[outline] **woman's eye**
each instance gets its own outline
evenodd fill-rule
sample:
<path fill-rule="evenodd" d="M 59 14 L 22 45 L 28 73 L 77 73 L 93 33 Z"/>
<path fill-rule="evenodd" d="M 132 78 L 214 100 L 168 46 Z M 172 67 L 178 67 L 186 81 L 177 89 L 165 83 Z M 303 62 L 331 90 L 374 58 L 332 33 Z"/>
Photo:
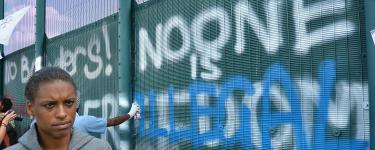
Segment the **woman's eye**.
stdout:
<path fill-rule="evenodd" d="M 72 100 L 68 100 L 70 101 L 66 101 L 65 104 L 69 106 L 73 105 L 74 103 L 74 101 Z"/>
<path fill-rule="evenodd" d="M 49 109 L 53 108 L 54 106 L 54 104 L 45 104 L 44 106 Z"/>

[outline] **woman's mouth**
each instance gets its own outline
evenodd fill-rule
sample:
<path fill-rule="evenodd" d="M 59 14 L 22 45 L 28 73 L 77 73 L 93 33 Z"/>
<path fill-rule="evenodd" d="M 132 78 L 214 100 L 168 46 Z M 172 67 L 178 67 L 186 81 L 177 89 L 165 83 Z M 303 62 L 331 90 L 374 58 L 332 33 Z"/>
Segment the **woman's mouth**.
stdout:
<path fill-rule="evenodd" d="M 52 127 L 59 130 L 63 130 L 69 128 L 71 128 L 71 122 L 62 122 L 60 123 L 56 123 L 52 125 Z"/>

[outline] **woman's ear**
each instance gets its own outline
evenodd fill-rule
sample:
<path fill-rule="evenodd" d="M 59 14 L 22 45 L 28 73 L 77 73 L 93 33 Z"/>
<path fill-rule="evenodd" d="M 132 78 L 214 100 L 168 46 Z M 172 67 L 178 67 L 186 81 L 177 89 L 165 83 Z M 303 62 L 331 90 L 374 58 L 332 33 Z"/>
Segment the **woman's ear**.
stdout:
<path fill-rule="evenodd" d="M 30 117 L 34 116 L 34 114 L 32 108 L 32 103 L 29 101 L 27 101 L 27 113 Z"/>

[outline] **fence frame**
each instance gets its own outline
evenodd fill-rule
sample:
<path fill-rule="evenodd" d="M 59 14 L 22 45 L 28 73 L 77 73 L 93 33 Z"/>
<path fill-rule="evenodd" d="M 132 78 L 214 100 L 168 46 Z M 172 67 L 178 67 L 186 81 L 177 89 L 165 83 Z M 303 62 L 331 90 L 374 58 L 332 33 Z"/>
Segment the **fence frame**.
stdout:
<path fill-rule="evenodd" d="M 2 58 L 1 60 L 0 58 L 0 92 L 1 90 L 0 95 L 2 98 L 4 91 L 3 93 L 4 89 L 4 71 L 5 73 L 4 66 L 4 47 L 1 43 L 0 46 L 0 54 Z M 0 0 L 0 20 L 4 18 L 5 8 L 4 10 L 5 5 L 4 4 L 4 0 Z"/>
<path fill-rule="evenodd" d="M 133 83 L 132 81 L 133 71 L 133 67 L 134 63 L 132 59 L 133 57 L 131 48 L 131 31 L 130 33 L 131 27 L 131 0 L 119 0 L 119 8 L 118 15 L 119 13 L 118 26 L 118 46 L 119 50 L 118 57 L 119 69 L 118 74 L 119 88 L 118 90 L 119 100 L 127 100 L 129 104 L 128 110 L 129 110 L 133 99 L 132 92 Z M 128 137 L 124 138 L 130 142 L 129 149 L 134 148 L 135 142 L 133 137 L 132 130 L 130 130 Z M 133 129 L 133 121 L 129 119 L 129 125 L 130 129 Z"/>
<path fill-rule="evenodd" d="M 365 54 L 364 57 L 367 57 L 368 74 L 368 87 L 369 110 L 370 132 L 370 142 L 369 140 L 371 150 L 375 150 L 375 66 L 375 46 L 372 40 L 370 32 L 371 30 L 375 29 L 375 8 L 374 10 L 375 5 L 375 1 L 373 0 L 364 0 L 364 4 L 363 2 L 364 7 L 365 27 L 364 32 L 365 30 L 366 42 L 365 40 L 366 46 L 367 52 L 367 56 Z"/>

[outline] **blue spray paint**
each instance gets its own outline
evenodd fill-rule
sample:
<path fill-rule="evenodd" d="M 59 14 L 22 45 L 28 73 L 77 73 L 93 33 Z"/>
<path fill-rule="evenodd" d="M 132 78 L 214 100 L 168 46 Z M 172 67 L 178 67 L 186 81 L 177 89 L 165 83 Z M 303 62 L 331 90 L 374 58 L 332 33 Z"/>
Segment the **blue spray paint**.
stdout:
<path fill-rule="evenodd" d="M 234 90 L 239 90 L 244 91 L 245 95 L 250 96 L 254 95 L 253 88 L 251 81 L 242 76 L 236 75 L 238 76 L 231 77 L 225 82 L 224 83 L 219 96 L 219 99 L 217 103 L 217 108 L 219 116 L 218 126 L 219 125 L 222 127 L 218 130 L 220 130 L 224 136 L 223 130 L 223 126 L 225 123 L 224 117 L 226 113 L 225 105 L 228 99 L 232 94 Z M 239 110 L 240 114 L 240 127 L 235 133 L 234 137 L 225 139 L 224 138 L 220 138 L 221 140 L 225 140 L 226 146 L 232 146 L 236 144 L 236 142 L 237 142 L 241 143 L 244 147 L 246 149 L 252 149 L 251 142 L 251 113 L 250 111 L 243 102 L 240 106 Z"/>
<path fill-rule="evenodd" d="M 135 101 L 140 105 L 140 109 L 143 111 L 145 110 L 144 103 L 144 96 L 142 92 L 135 92 Z M 142 114 L 141 112 L 141 117 L 142 119 L 139 120 L 139 124 L 137 128 L 138 128 L 137 133 L 138 131 L 139 136 L 143 137 L 145 134 L 144 135 L 145 128 L 144 130 L 145 120 L 143 119 L 145 117 L 143 112 Z"/>
<path fill-rule="evenodd" d="M 157 125 L 156 114 L 157 112 L 155 108 L 156 108 L 156 95 L 154 91 L 155 90 L 150 90 L 149 101 L 150 99 L 150 130 L 151 130 L 149 134 L 150 137 L 155 138 L 159 136 L 165 137 L 167 136 L 167 132 L 166 129 L 158 128 Z"/>
<path fill-rule="evenodd" d="M 271 129 L 286 123 L 290 123 L 294 125 L 293 127 L 294 131 L 298 138 L 296 138 L 297 146 L 298 149 L 307 149 L 307 145 L 304 127 L 303 126 L 303 120 L 301 115 L 302 113 L 300 106 L 300 100 L 297 96 L 294 89 L 289 75 L 284 67 L 280 64 L 274 64 L 267 70 L 264 76 L 263 91 L 262 110 L 261 117 L 261 121 L 262 143 L 263 149 L 271 149 L 271 140 L 270 131 Z M 291 112 L 271 113 L 270 88 L 279 80 L 282 90 L 283 88 L 291 106 Z"/>
<path fill-rule="evenodd" d="M 206 106 L 202 106 L 198 105 L 197 101 L 197 97 L 200 93 L 209 97 L 216 97 L 216 88 L 214 84 L 212 83 L 200 81 L 194 81 L 189 87 L 190 96 L 191 104 L 191 126 L 192 130 L 191 132 L 194 138 L 192 139 L 193 145 L 196 148 L 204 144 L 204 141 L 214 140 L 216 138 L 221 136 L 222 132 L 223 131 L 219 129 L 218 119 L 217 119 L 219 114 L 215 111 L 215 107 Z M 214 127 L 211 130 L 201 134 L 199 132 L 199 126 L 198 122 L 200 116 L 208 116 L 213 119 L 213 123 Z"/>
<path fill-rule="evenodd" d="M 327 126 L 328 108 L 330 97 L 333 91 L 333 87 L 335 83 L 336 69 L 334 61 L 327 60 L 327 61 L 322 62 L 319 66 L 319 76 L 320 94 L 317 115 L 314 116 L 314 139 L 313 141 L 314 147 L 312 148 L 317 149 L 324 149 L 325 145 L 326 145 L 325 140 L 325 135 Z"/>
<path fill-rule="evenodd" d="M 177 143 L 184 140 L 191 141 L 195 149 L 199 148 L 206 142 L 213 140 L 219 140 L 220 145 L 231 146 L 241 142 L 243 149 L 252 149 L 251 124 L 251 111 L 245 104 L 241 103 L 238 107 L 240 115 L 240 127 L 236 131 L 233 137 L 225 138 L 224 133 L 226 110 L 225 104 L 235 89 L 243 91 L 246 95 L 251 96 L 255 93 L 251 81 L 243 76 L 238 75 L 230 78 L 222 84 L 218 97 L 217 94 L 218 89 L 213 82 L 194 81 L 190 84 L 189 89 L 191 104 L 191 123 L 189 128 L 175 130 L 174 89 L 173 85 L 168 86 L 169 122 L 170 129 L 168 133 L 165 129 L 157 128 L 155 112 L 156 104 L 155 98 L 157 94 L 152 90 L 149 91 L 150 109 L 150 129 L 144 129 L 144 122 L 145 116 L 140 120 L 138 128 L 140 137 L 148 136 L 152 138 L 165 137 L 169 138 L 170 143 Z M 262 109 L 260 117 L 260 125 L 262 136 L 262 149 L 271 149 L 271 137 L 269 132 L 273 128 L 283 124 L 293 124 L 297 149 L 364 149 L 368 148 L 368 141 L 363 141 L 352 139 L 346 139 L 342 138 L 334 140 L 326 140 L 326 133 L 329 101 L 332 94 L 335 83 L 336 66 L 334 60 L 325 60 L 319 66 L 319 75 L 320 92 L 318 109 L 314 117 L 313 140 L 311 144 L 307 143 L 302 116 L 302 111 L 300 107 L 300 100 L 295 91 L 290 76 L 284 67 L 280 64 L 273 64 L 267 70 L 264 76 L 262 102 Z M 291 106 L 291 112 L 282 112 L 276 113 L 270 111 L 270 90 L 271 86 L 279 81 L 281 87 L 285 93 Z M 212 128 L 204 133 L 199 133 L 198 119 L 202 116 L 210 117 L 212 121 Z M 197 102 L 197 96 L 201 94 L 210 97 L 216 97 L 217 101 L 215 106 L 200 106 Z M 135 92 L 136 101 L 141 105 L 141 109 L 144 110 L 144 97 L 142 92 Z"/>
<path fill-rule="evenodd" d="M 168 106 L 170 114 L 169 115 L 169 124 L 170 128 L 169 135 L 169 141 L 172 143 L 176 143 L 181 141 L 182 140 L 189 140 L 189 142 L 192 138 L 191 129 L 189 128 L 180 129 L 177 131 L 176 132 L 175 125 L 175 119 L 174 113 L 175 115 L 174 106 L 174 88 L 173 86 L 169 86 L 168 91 L 168 102 L 169 106 Z"/>
<path fill-rule="evenodd" d="M 167 132 L 166 129 L 163 129 L 157 128 L 156 119 L 155 112 L 156 114 L 155 106 L 156 108 L 155 93 L 153 90 L 150 90 L 149 94 L 150 106 L 150 129 L 146 130 L 145 131 L 144 125 L 145 127 L 145 121 L 144 119 L 140 119 L 138 128 L 138 132 L 140 136 L 147 136 L 151 137 L 156 138 L 160 136 L 164 137 L 167 136 Z M 145 110 L 144 103 L 144 96 L 142 92 L 136 92 L 135 95 L 136 100 L 135 101 L 140 105 L 140 109 L 143 110 Z M 144 113 L 141 113 L 141 118 L 145 118 Z"/>
<path fill-rule="evenodd" d="M 328 126 L 327 120 L 328 116 L 329 101 L 333 91 L 336 79 L 336 66 L 334 60 L 327 60 L 320 63 L 319 68 L 319 75 L 320 95 L 319 99 L 318 111 L 316 115 L 314 115 L 314 126 L 313 130 L 314 134 L 313 146 L 312 149 L 364 149 L 368 148 L 368 141 L 362 141 L 358 140 L 341 138 L 334 140 L 326 140 L 325 136 L 327 132 L 326 130 Z"/>

